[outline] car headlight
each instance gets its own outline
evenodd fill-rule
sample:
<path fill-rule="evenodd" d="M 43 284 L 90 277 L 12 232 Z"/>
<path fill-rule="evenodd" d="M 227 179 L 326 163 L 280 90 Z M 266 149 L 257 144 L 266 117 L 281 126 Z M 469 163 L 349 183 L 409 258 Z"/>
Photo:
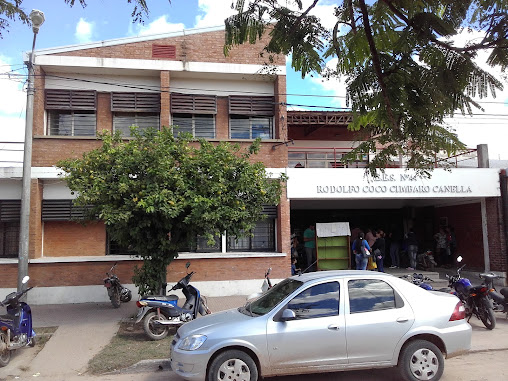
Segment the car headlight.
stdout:
<path fill-rule="evenodd" d="M 182 350 L 191 351 L 196 350 L 201 347 L 204 342 L 206 341 L 207 337 L 208 336 L 202 335 L 190 335 L 192 336 L 188 336 L 182 340 L 178 347 L 178 348 Z"/>

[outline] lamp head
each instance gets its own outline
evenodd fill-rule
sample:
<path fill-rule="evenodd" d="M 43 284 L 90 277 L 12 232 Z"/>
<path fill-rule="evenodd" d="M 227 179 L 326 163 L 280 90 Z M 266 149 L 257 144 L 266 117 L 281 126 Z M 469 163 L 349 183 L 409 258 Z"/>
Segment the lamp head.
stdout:
<path fill-rule="evenodd" d="M 41 25 L 44 23 L 45 19 L 44 14 L 42 11 L 34 9 L 35 10 L 32 10 L 29 16 L 30 19 L 32 24 L 32 28 L 34 33 L 37 34 Z"/>

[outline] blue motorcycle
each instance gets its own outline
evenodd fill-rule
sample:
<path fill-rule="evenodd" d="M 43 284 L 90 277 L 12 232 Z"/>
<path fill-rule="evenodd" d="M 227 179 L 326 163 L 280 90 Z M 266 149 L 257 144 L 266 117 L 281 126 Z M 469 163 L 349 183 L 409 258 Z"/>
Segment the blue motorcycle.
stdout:
<path fill-rule="evenodd" d="M 26 303 L 20 300 L 32 287 L 22 291 L 9 293 L 4 300 L 0 302 L 0 306 L 6 307 L 7 311 L 6 315 L 0 315 L 0 367 L 4 367 L 10 362 L 11 356 L 11 351 L 28 346 L 33 347 L 35 344 L 35 333 L 32 328 L 32 315 L 30 306 Z M 22 281 L 23 284 L 28 283 L 29 277 L 25 276 Z"/>
<path fill-rule="evenodd" d="M 137 315 L 136 324 L 143 320 L 143 328 L 148 337 L 153 340 L 160 340 L 165 338 L 172 327 L 177 327 L 196 318 L 198 314 L 205 315 L 211 313 L 206 304 L 205 298 L 201 295 L 199 290 L 189 283 L 194 273 L 193 270 L 176 283 L 170 290 L 176 290 L 181 289 L 186 299 L 182 307 L 178 306 L 178 295 L 172 295 L 144 296 L 135 303 L 140 309 Z M 189 269 L 190 263 L 187 263 L 185 268 Z"/>

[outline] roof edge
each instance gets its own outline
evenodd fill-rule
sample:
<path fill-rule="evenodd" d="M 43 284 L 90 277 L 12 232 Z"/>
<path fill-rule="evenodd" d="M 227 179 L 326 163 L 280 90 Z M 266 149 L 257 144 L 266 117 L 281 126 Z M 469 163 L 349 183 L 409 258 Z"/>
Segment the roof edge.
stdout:
<path fill-rule="evenodd" d="M 59 47 L 36 50 L 35 53 L 39 55 L 50 54 L 54 54 L 72 51 L 80 50 L 103 47 L 134 43 L 138 42 L 154 40 L 173 37 L 212 32 L 223 30 L 225 30 L 225 26 L 221 26 L 198 28 L 183 29 L 182 31 L 174 32 L 162 33 L 150 35 L 127 37 L 120 38 L 87 43 L 63 46 Z M 24 52 L 24 56 L 28 56 L 28 52 Z"/>

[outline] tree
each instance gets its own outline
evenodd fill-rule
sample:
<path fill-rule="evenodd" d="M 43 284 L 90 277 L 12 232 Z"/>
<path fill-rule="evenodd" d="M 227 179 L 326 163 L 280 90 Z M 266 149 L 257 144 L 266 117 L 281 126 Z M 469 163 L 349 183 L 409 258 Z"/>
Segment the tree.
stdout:
<path fill-rule="evenodd" d="M 57 165 L 63 169 L 68 186 L 77 196 L 73 204 L 88 208 L 89 214 L 104 222 L 112 239 L 124 247 L 128 247 L 143 258 L 143 267 L 135 270 L 134 280 L 141 294 L 158 292 L 165 281 L 167 267 L 181 248 L 187 246 L 199 235 L 211 241 L 225 231 L 230 235 L 239 237 L 249 233 L 262 216 L 263 205 L 278 205 L 280 198 L 284 177 L 274 181 L 268 178 L 263 164 L 259 162 L 250 163 L 251 156 L 259 151 L 260 142 L 256 141 L 246 150 L 226 142 L 215 145 L 204 140 L 194 143 L 185 135 L 174 137 L 171 129 L 137 131 L 132 128 L 133 139 L 124 142 L 119 134 L 101 134 L 102 146 L 85 154 L 79 159 L 61 160 Z"/>
<path fill-rule="evenodd" d="M 292 54 L 291 66 L 303 76 L 317 72 L 329 78 L 342 76 L 346 78 L 347 105 L 351 107 L 354 119 L 349 128 L 363 133 L 364 140 L 344 159 L 353 160 L 359 155 L 376 152 L 376 156 L 368 167 L 374 175 L 377 168 L 384 168 L 391 158 L 403 155 L 409 158 L 408 166 L 426 174 L 432 168 L 436 152 L 444 151 L 451 154 L 466 148 L 444 121 L 458 112 L 471 115 L 473 108 L 483 110 L 474 97 L 484 98 L 503 87 L 501 82 L 475 63 L 479 52 L 489 52 L 485 64 L 506 70 L 508 63 L 508 2 L 501 0 L 471 0 L 467 1 L 445 0 L 379 0 L 375 1 L 357 0 L 337 1 L 334 13 L 336 21 L 334 28 L 327 29 L 320 18 L 312 14 L 320 0 L 307 1 L 308 7 L 304 8 L 301 0 L 290 2 L 294 9 L 273 0 L 237 0 L 236 5 L 237 14 L 227 19 L 225 53 L 234 45 L 257 41 L 267 29 L 271 39 L 264 49 L 271 54 Z M 476 31 L 475 38 L 462 45 L 455 41 L 462 31 Z M 338 61 L 334 67 L 327 69 L 326 65 L 333 57 Z"/>
<path fill-rule="evenodd" d="M 11 1 L 7 0 L 0 0 L 0 38 L 3 38 L 2 31 L 9 29 L 9 20 L 13 21 L 17 19 L 21 21 L 22 23 L 30 25 L 30 20 L 28 15 L 22 7 L 23 3 L 23 0 L 15 0 Z M 143 22 L 144 18 L 148 15 L 149 11 L 146 0 L 127 0 L 127 3 L 134 3 L 134 7 L 131 15 L 134 22 Z M 77 0 L 65 0 L 63 1 L 71 7 L 73 7 Z M 79 3 L 84 9 L 87 5 L 87 0 L 78 0 Z"/>

